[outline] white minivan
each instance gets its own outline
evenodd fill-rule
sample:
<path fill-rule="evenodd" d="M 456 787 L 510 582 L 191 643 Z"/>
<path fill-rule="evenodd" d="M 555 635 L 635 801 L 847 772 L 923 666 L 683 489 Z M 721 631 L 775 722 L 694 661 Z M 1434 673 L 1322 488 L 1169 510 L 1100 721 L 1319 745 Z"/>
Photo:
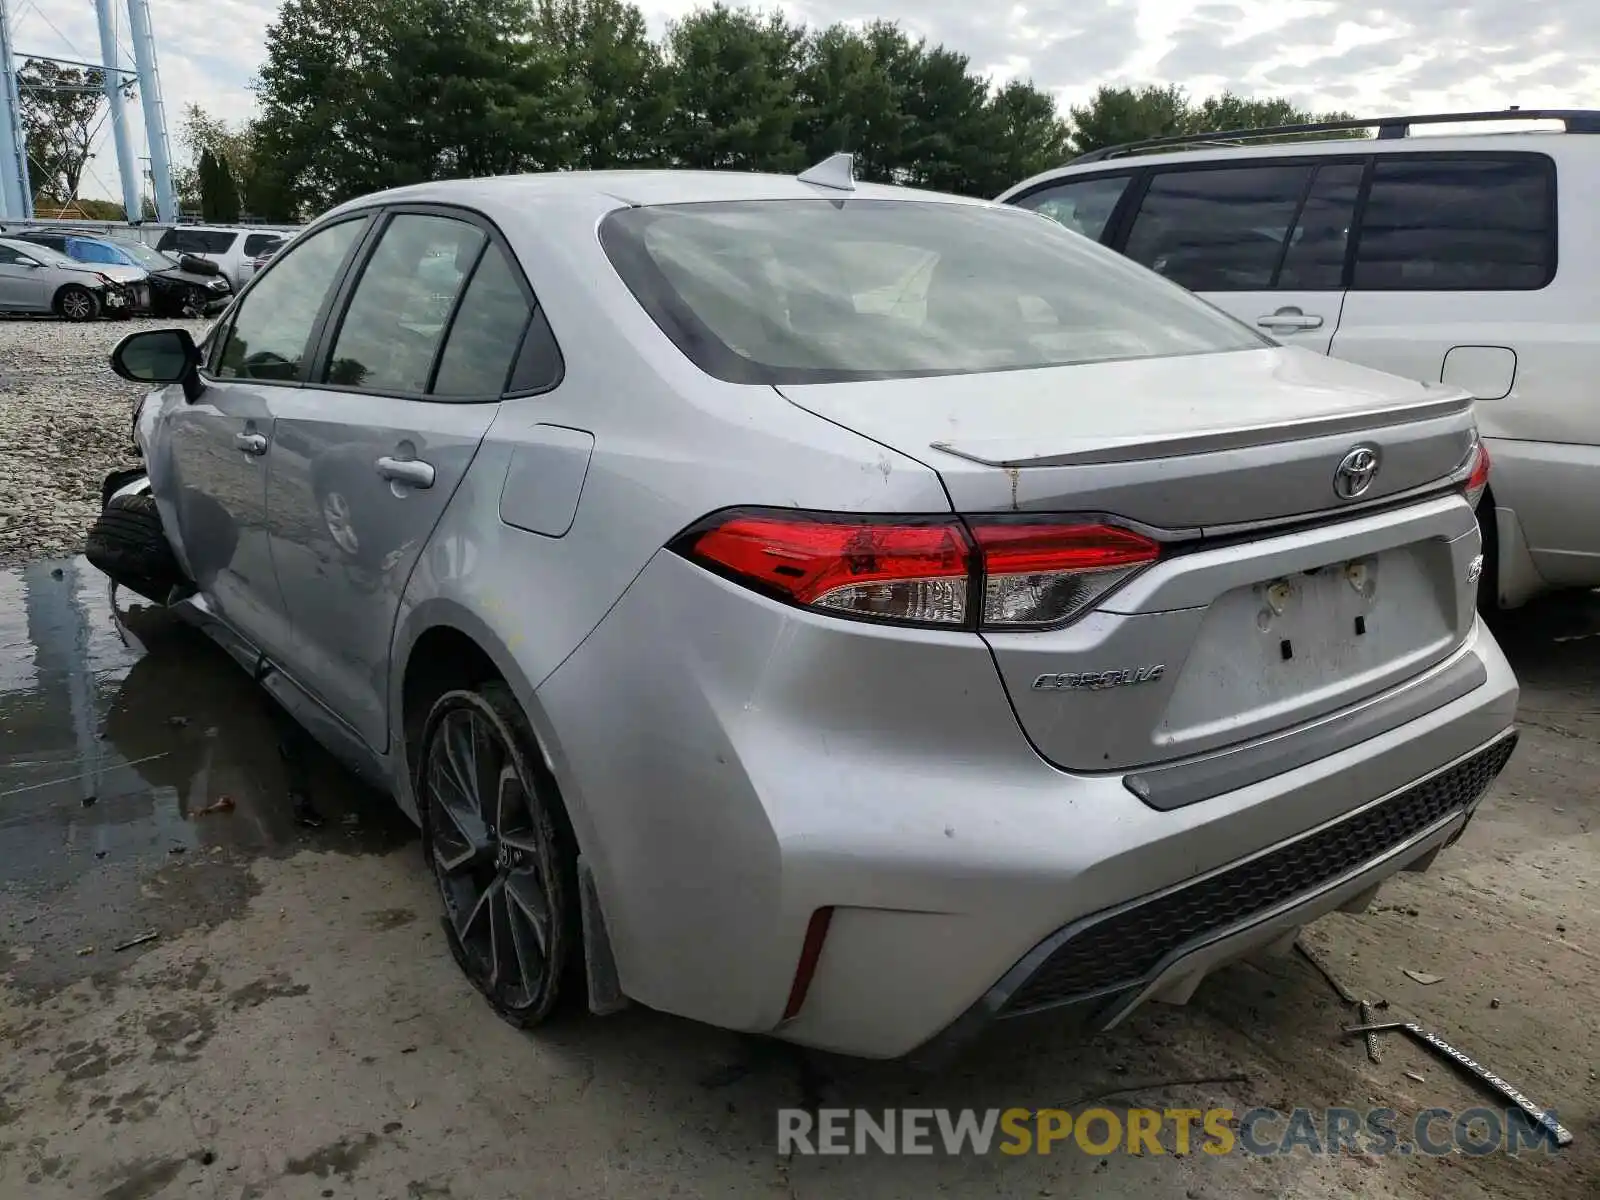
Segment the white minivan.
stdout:
<path fill-rule="evenodd" d="M 1495 470 L 1480 512 L 1485 541 L 1484 606 L 1514 607 L 1547 590 L 1600 587 L 1600 204 L 1600 111 L 1508 110 L 1198 134 L 1097 151 L 1015 185 L 998 199 L 1038 211 L 1138 261 L 1287 345 L 1303 347 L 1416 379 L 1457 384 L 1478 397 L 1478 417 Z M 1377 138 L 1282 141 L 1296 133 L 1359 134 L 1376 127 Z M 1492 130 L 1496 132 L 1413 134 L 1413 126 L 1454 124 Z M 1509 121 L 1548 124 L 1553 128 L 1506 132 Z"/>

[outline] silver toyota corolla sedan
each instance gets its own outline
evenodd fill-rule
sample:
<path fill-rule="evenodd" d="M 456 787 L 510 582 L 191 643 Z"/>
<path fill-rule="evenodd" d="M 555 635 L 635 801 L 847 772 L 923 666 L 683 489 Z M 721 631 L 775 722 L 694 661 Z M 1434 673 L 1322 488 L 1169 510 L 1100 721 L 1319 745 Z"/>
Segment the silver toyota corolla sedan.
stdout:
<path fill-rule="evenodd" d="M 1467 395 L 1279 346 L 1141 268 L 1035 214 L 989 203 L 855 182 L 833 159 L 800 177 L 674 172 L 577 173 L 430 184 L 372 196 L 331 211 L 276 257 L 197 346 L 176 330 L 134 334 L 114 356 L 124 376 L 158 384 L 135 421 L 148 472 L 110 500 L 108 533 L 157 519 L 171 545 L 167 598 L 222 643 L 313 733 L 418 819 L 461 969 L 504 1017 L 535 1024 L 564 997 L 605 1013 L 628 1000 L 714 1024 L 862 1056 L 941 1055 L 993 1021 L 1064 1009 L 1102 1029 L 1149 999 L 1182 1000 L 1221 962 L 1287 945 L 1309 919 L 1363 907 L 1393 872 L 1423 868 L 1460 833 L 1514 746 L 1515 677 L 1473 608 L 1481 557 L 1474 507 L 1489 472 Z"/>

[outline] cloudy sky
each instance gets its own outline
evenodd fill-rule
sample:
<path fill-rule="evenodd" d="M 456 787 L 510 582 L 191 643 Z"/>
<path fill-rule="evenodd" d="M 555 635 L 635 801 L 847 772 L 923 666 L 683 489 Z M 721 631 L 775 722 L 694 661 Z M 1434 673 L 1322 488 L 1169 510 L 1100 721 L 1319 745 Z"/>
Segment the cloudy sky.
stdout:
<path fill-rule="evenodd" d="M 999 80 L 1022 75 L 1053 91 L 1064 106 L 1080 101 L 1103 83 L 1177 82 L 1199 95 L 1228 88 L 1246 94 L 1288 96 L 1313 108 L 1344 108 L 1364 113 L 1600 104 L 1600 0 L 1546 0 L 1533 6 L 1513 0 L 1391 0 L 1385 8 L 1350 0 L 1048 0 L 1012 4 L 949 0 L 796 0 L 776 6 L 812 25 L 887 16 L 915 33 L 968 53 L 976 68 Z M 177 114 L 191 101 L 229 119 L 245 118 L 253 110 L 249 83 L 260 62 L 263 36 L 280 0 L 151 0 L 162 78 L 174 132 Z M 100 61 L 94 0 L 11 0 L 14 46 L 21 51 Z M 83 192 L 108 197 L 117 193 L 115 161 L 104 131 L 103 148 L 91 164 Z M 696 6 L 696 0 L 643 0 L 653 31 Z M 117 24 L 125 61 L 131 63 L 124 17 Z M 135 138 L 142 145 L 142 124 L 134 105 Z"/>

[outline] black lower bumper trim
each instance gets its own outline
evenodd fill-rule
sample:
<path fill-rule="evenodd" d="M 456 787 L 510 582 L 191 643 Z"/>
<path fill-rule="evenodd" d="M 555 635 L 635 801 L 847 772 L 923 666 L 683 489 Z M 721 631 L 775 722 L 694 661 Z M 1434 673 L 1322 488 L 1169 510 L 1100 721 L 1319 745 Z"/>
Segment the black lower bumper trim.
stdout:
<path fill-rule="evenodd" d="M 1103 1012 L 1109 1003 L 1143 989 L 1172 958 L 1304 897 L 1306 901 L 1369 864 L 1377 862 L 1444 821 L 1470 813 L 1511 756 L 1518 738 L 1513 730 L 1465 758 L 1382 801 L 1290 843 L 1197 880 L 1072 923 L 1036 946 L 963 1016 L 911 1059 L 934 1066 L 992 1021 L 1045 1010 L 1068 1009 Z"/>

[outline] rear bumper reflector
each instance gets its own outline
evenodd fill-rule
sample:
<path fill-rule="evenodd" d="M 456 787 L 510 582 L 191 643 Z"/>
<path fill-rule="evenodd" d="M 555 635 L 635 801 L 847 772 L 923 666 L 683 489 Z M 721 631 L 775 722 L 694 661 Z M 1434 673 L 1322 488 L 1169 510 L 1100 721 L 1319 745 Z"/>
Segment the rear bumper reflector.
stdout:
<path fill-rule="evenodd" d="M 803 1006 L 820 958 L 834 911 L 831 906 L 815 910 L 809 921 L 788 1000 L 783 1015 L 783 1020 L 787 1021 L 798 1015 Z"/>

